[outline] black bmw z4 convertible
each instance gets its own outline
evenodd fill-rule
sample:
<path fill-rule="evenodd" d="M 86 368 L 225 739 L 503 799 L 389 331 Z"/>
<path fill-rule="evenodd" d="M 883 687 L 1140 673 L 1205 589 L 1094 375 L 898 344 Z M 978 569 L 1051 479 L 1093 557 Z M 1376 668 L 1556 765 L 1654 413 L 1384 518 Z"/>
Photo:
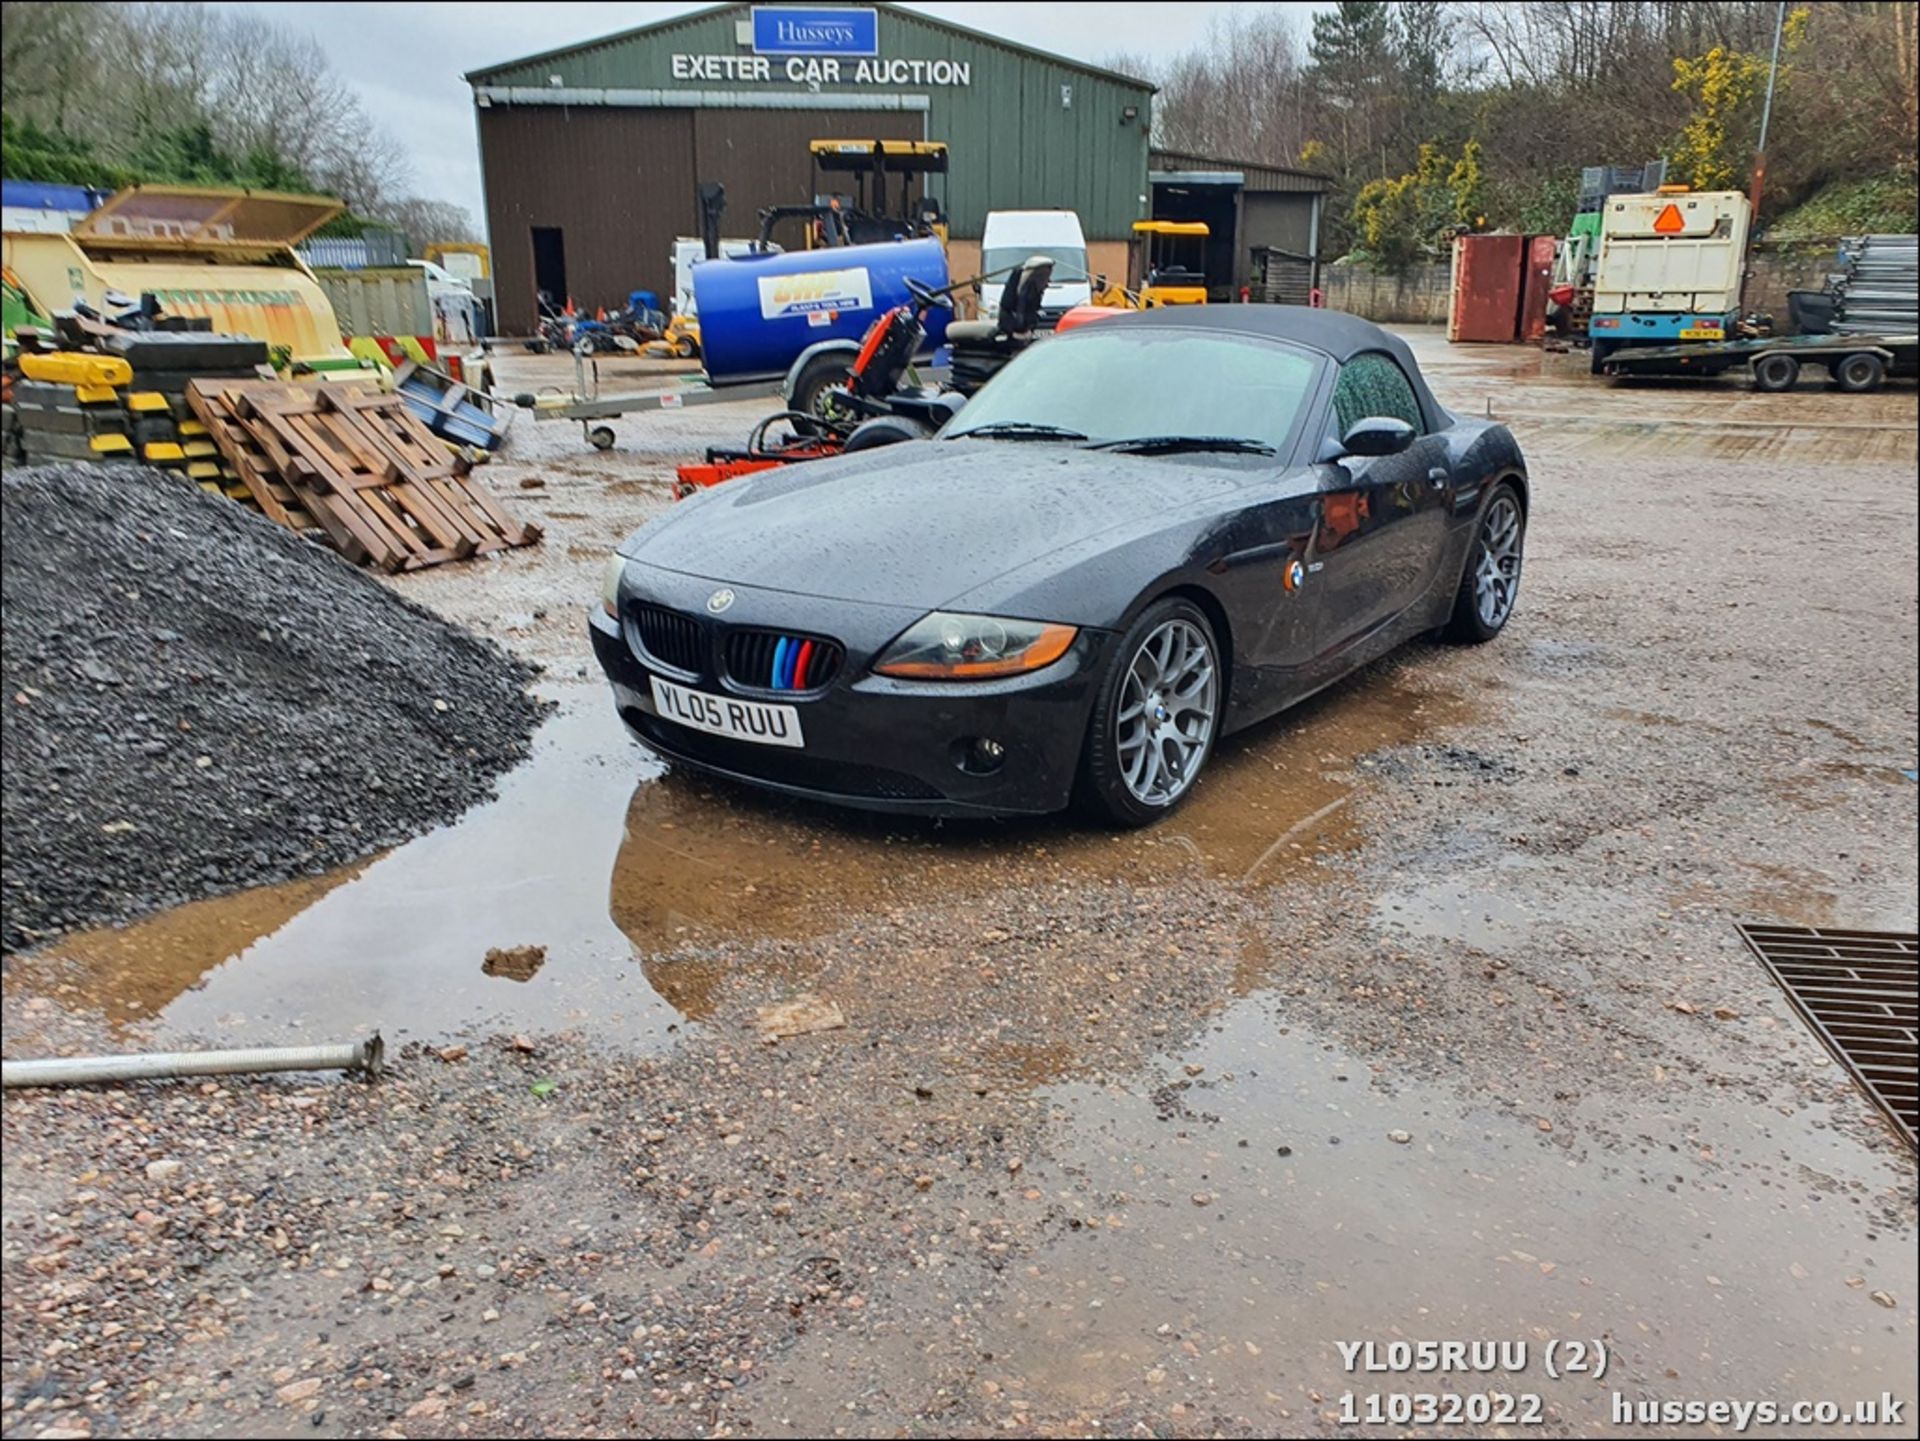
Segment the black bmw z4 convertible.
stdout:
<path fill-rule="evenodd" d="M 1530 498 L 1523 456 L 1503 425 L 1454 416 L 1436 403 L 1404 342 L 1364 320 L 1314 308 L 1239 305 L 1166 308 L 1088 323 L 1018 354 L 934 437 L 745 476 L 683 500 L 629 538 L 611 561 L 590 636 L 624 722 L 668 759 L 775 790 L 866 808 L 944 815 L 1040 813 L 1077 805 L 1108 824 L 1149 824 L 1193 792 L 1221 735 L 1270 717 L 1422 632 L 1478 644 L 1499 634 L 1516 606 Z"/>

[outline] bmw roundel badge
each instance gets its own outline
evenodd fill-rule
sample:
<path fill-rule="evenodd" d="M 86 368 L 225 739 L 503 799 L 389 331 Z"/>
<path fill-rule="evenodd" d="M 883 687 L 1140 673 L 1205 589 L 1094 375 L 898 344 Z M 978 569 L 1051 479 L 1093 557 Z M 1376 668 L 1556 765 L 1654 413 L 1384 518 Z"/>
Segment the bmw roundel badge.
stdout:
<path fill-rule="evenodd" d="M 1290 593 L 1297 591 L 1304 583 L 1307 572 L 1303 562 L 1296 558 L 1289 562 L 1284 575 L 1283 585 L 1285 590 Z"/>
<path fill-rule="evenodd" d="M 712 594 L 706 603 L 707 610 L 711 613 L 718 614 L 725 611 L 734 603 L 735 594 L 732 589 L 723 587 Z"/>

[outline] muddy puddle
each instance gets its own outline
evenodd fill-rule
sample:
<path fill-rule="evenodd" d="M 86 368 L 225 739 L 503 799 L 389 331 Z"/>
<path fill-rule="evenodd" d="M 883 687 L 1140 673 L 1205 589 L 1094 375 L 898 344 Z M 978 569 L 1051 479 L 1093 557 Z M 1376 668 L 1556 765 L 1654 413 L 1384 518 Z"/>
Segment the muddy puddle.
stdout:
<path fill-rule="evenodd" d="M 1372 917 L 1378 927 L 1422 940 L 1456 941 L 1472 947 L 1490 951 L 1507 950 L 1523 940 L 1540 919 L 1525 902 L 1498 890 L 1449 880 L 1404 889 L 1398 888 L 1376 901 Z"/>
<path fill-rule="evenodd" d="M 632 1042 L 664 1038 L 681 1022 L 709 1017 L 743 943 L 808 939 L 840 929 L 852 917 L 951 896 L 957 903 L 1043 878 L 1121 878 L 1152 885 L 1185 875 L 1248 888 L 1295 877 L 1359 843 L 1355 799 L 1372 780 L 1366 758 L 1472 717 L 1469 700 L 1421 689 L 1406 663 L 1374 668 L 1278 720 L 1224 743 L 1191 802 L 1167 824 L 1121 835 L 1061 821 L 944 823 L 875 817 L 768 799 L 740 788 L 673 774 L 623 733 L 597 685 L 569 686 L 527 763 L 502 783 L 499 796 L 454 824 L 346 871 L 184 906 L 132 925 L 83 933 L 15 963 L 10 983 L 124 1022 L 157 1021 L 162 1032 L 240 1042 L 348 1036 L 379 1027 L 389 1038 L 437 1038 L 484 1028 L 570 1030 Z"/>
<path fill-rule="evenodd" d="M 1553 1126 L 1448 1085 L 1385 1074 L 1287 1019 L 1268 996 L 1231 1005 L 1200 1044 L 1126 1086 L 1072 1082 L 1039 1091 L 1057 1119 L 1044 1161 L 1028 1164 L 1023 1192 L 1000 1202 L 1048 1214 L 1053 1237 L 979 1296 L 966 1385 L 984 1420 L 1038 1434 L 1096 1434 L 1102 1415 L 1145 1413 L 1273 1435 L 1334 1422 L 1343 1391 L 1539 1392 L 1552 1434 L 1613 1435 L 1608 1396 L 1878 1399 L 1888 1378 L 1912 1373 L 1912 1329 L 1871 1294 L 1910 1295 L 1917 1272 L 1905 1162 L 1851 1143 L 1820 1106 L 1785 1118 L 1771 1108 L 1729 1108 L 1711 1097 L 1668 1100 L 1657 1085 L 1623 1111 L 1617 1095 L 1558 1108 Z M 1349 1376 L 1335 1343 L 1424 1339 L 1526 1343 L 1531 1362 L 1522 1376 Z M 848 1425 L 844 1368 L 810 1347 L 790 1361 L 775 1434 L 824 1434 L 814 1426 Z M 1600 1339 L 1611 1355 L 1606 1379 L 1548 1377 L 1540 1349 L 1553 1339 Z M 895 1406 L 925 1400 L 905 1391 L 856 1398 L 870 1434 L 882 1434 Z M 862 1374 L 911 1376 L 924 1335 L 901 1336 L 899 1366 L 861 1367 Z"/>

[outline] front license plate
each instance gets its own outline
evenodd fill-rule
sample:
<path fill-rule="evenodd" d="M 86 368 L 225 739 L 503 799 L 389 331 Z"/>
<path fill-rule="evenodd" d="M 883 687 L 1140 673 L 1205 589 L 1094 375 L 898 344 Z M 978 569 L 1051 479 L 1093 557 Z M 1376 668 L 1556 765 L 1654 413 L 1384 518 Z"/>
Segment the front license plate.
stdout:
<path fill-rule="evenodd" d="M 1679 331 L 1679 338 L 1683 340 L 1720 340 L 1725 338 L 1725 332 L 1723 328 L 1700 327 Z"/>
<path fill-rule="evenodd" d="M 702 731 L 752 743 L 798 748 L 805 746 L 796 707 L 713 695 L 673 684 L 658 677 L 649 677 L 655 706 L 661 718 Z"/>

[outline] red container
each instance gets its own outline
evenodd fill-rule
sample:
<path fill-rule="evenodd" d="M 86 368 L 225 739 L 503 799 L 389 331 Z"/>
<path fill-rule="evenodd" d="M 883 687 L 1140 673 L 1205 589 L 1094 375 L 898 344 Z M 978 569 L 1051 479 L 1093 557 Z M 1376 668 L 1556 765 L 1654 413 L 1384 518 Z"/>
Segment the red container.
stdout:
<path fill-rule="evenodd" d="M 1527 238 L 1519 235 L 1466 235 L 1455 239 L 1448 338 L 1455 342 L 1513 343 L 1518 335 Z"/>
<path fill-rule="evenodd" d="M 1558 243 L 1557 237 L 1550 235 L 1535 235 L 1528 238 L 1520 316 L 1519 337 L 1523 343 L 1536 344 L 1543 342 L 1546 331 L 1546 313 Z"/>

